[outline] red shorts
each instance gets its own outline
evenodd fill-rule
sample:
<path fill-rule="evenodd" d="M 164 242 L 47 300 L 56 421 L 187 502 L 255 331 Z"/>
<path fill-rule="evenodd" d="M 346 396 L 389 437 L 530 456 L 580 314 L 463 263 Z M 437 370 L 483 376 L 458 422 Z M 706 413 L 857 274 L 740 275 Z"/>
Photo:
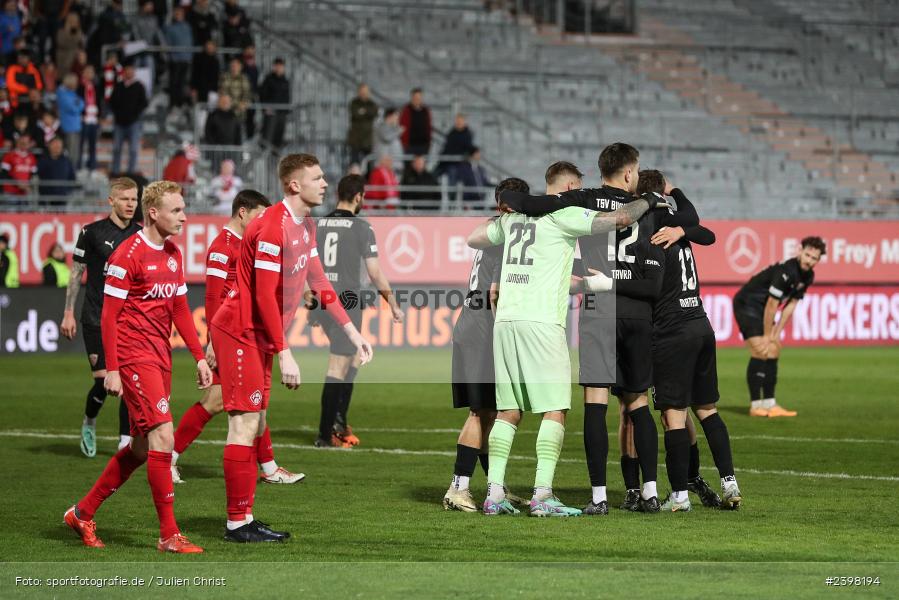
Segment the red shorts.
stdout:
<path fill-rule="evenodd" d="M 224 411 L 258 412 L 267 409 L 269 401 L 273 355 L 260 350 L 242 339 L 238 340 L 220 329 L 216 328 L 213 343 L 222 391 Z"/>
<path fill-rule="evenodd" d="M 124 400 L 128 409 L 132 436 L 144 436 L 152 429 L 161 423 L 172 422 L 170 407 L 171 385 L 171 372 L 163 369 L 157 365 L 141 363 L 121 366 L 119 371 L 122 383 Z"/>
<path fill-rule="evenodd" d="M 216 364 L 216 368 L 212 370 L 212 381 L 211 385 L 221 385 L 221 380 L 219 375 L 218 364 L 217 362 Z"/>

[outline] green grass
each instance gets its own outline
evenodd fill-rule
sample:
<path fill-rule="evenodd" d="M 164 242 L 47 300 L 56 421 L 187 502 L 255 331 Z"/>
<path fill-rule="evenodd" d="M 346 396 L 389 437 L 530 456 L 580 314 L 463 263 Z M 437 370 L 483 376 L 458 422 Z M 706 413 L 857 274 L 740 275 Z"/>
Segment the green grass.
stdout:
<path fill-rule="evenodd" d="M 622 593 L 642 581 L 654 582 L 653 591 L 671 590 L 667 584 L 687 585 L 675 597 L 701 596 L 702 585 L 736 596 L 821 596 L 826 576 L 880 575 L 882 584 L 865 592 L 896 597 L 899 571 L 899 559 L 896 501 L 899 490 L 899 347 L 839 349 L 788 349 L 781 361 L 778 399 L 801 414 L 797 419 L 761 420 L 746 416 L 745 357 L 742 350 L 719 350 L 721 411 L 731 433 L 737 475 L 746 499 L 744 508 L 735 513 L 696 509 L 691 514 L 651 515 L 612 513 L 608 517 L 559 520 L 487 517 L 443 511 L 440 502 L 453 471 L 456 430 L 465 415 L 450 408 L 449 386 L 435 383 L 364 384 L 382 371 L 409 381 L 417 376 L 433 382 L 449 359 L 445 351 L 379 351 L 374 364 L 360 371 L 350 418 L 364 445 L 353 451 L 323 451 L 310 448 L 318 419 L 322 355 L 299 356 L 306 382 L 297 393 L 278 387 L 273 392 L 270 420 L 278 463 L 308 475 L 302 486 L 259 486 L 255 512 L 261 519 L 294 532 L 295 539 L 284 545 L 240 548 L 220 541 L 225 511 L 221 459 L 226 420 L 218 416 L 180 461 L 186 483 L 176 488 L 176 515 L 183 530 L 208 551 L 199 557 L 162 556 L 155 551 L 156 520 L 143 469 L 104 505 L 96 518 L 106 550 L 88 551 L 61 522 L 62 512 L 88 489 L 116 447 L 117 407 L 111 399 L 99 418 L 100 451 L 93 461 L 80 455 L 77 437 L 89 379 L 84 356 L 4 357 L 0 365 L 7 409 L 0 432 L 1 474 L 5 489 L 0 594 L 96 594 L 96 590 L 15 587 L 14 576 L 59 576 L 109 574 L 230 577 L 228 588 L 191 588 L 191 593 L 238 595 L 260 583 L 240 561 L 301 563 L 287 569 L 260 567 L 290 587 L 291 594 L 326 593 L 335 580 L 358 582 L 367 597 L 417 594 L 430 596 L 500 595 L 505 588 L 481 587 L 476 582 L 505 576 L 519 589 L 544 590 L 549 582 L 561 597 Z M 580 402 L 574 400 L 556 483 L 558 496 L 575 505 L 586 501 L 589 490 L 582 448 Z M 536 419 L 528 418 L 517 436 L 508 473 L 508 485 L 524 496 L 533 482 Z M 173 408 L 176 418 L 196 399 L 188 356 L 176 355 Z M 618 503 L 623 495 L 613 436 L 609 474 L 610 502 Z M 705 478 L 718 481 L 706 446 L 700 437 Z M 317 562 L 368 562 L 338 569 Z M 472 488 L 480 496 L 485 478 L 477 471 Z M 170 593 L 168 588 L 151 587 L 144 595 Z M 660 491 L 666 490 L 664 467 L 659 467 Z M 105 594 L 125 593 L 125 588 L 107 588 Z M 613 432 L 617 417 L 608 418 Z"/>

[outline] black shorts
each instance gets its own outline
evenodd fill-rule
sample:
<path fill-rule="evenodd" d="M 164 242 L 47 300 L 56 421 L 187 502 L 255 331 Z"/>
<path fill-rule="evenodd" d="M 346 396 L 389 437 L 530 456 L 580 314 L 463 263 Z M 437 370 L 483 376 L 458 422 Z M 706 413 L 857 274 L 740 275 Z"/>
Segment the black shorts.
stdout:
<path fill-rule="evenodd" d="M 719 399 L 716 357 L 716 341 L 710 325 L 704 320 L 707 328 L 698 324 L 679 335 L 657 342 L 653 347 L 654 382 L 653 393 L 653 402 L 657 410 L 668 408 L 682 409 L 716 403 Z"/>
<path fill-rule="evenodd" d="M 82 331 L 85 348 L 92 371 L 98 371 L 106 369 L 105 357 L 102 343 L 101 328 L 98 326 L 82 323 Z"/>
<path fill-rule="evenodd" d="M 347 336 L 342 326 L 336 323 L 328 312 L 321 312 L 318 318 L 318 320 L 330 342 L 330 353 L 335 355 L 344 356 L 354 356 L 357 352 L 356 347 Z M 348 310 L 347 313 L 351 321 L 359 331 L 361 327 L 362 315 L 360 310 Z"/>
<path fill-rule="evenodd" d="M 478 344 L 453 342 L 452 363 L 452 391 L 454 408 L 468 408 L 473 411 L 482 410 L 496 410 L 496 396 L 494 378 L 494 369 L 491 340 L 484 340 L 482 344 Z"/>
<path fill-rule="evenodd" d="M 615 318 L 590 318 L 579 320 L 579 384 L 584 387 L 601 387 L 606 388 L 614 385 L 616 376 L 616 334 L 617 324 Z"/>
<path fill-rule="evenodd" d="M 645 392 L 652 384 L 653 374 L 652 355 L 652 323 L 647 319 L 616 319 L 616 381 L 611 390 L 614 395 L 620 396 L 624 393 L 638 393 Z"/>
<path fill-rule="evenodd" d="M 763 315 L 757 311 L 747 310 L 745 306 L 740 304 L 734 303 L 733 307 L 735 318 L 742 336 L 745 340 L 751 337 L 764 336 L 764 330 Z"/>

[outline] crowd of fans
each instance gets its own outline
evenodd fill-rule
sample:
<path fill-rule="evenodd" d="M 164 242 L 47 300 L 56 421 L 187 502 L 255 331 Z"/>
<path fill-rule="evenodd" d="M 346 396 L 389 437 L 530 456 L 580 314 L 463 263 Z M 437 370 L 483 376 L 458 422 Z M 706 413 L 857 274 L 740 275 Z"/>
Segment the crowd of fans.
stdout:
<path fill-rule="evenodd" d="M 480 150 L 474 143 L 474 136 L 463 114 L 456 114 L 453 126 L 446 134 L 439 161 L 432 173 L 427 169 L 427 160 L 433 140 L 431 110 L 424 102 L 422 88 L 411 89 L 409 101 L 401 110 L 389 106 L 382 111 L 370 95 L 369 87 L 364 83 L 359 85 L 356 95 L 349 104 L 349 127 L 346 140 L 350 161 L 350 172 L 366 171 L 368 187 L 365 206 L 369 208 L 394 208 L 400 206 L 416 209 L 437 209 L 441 198 L 439 178 L 445 177 L 450 187 L 460 186 L 465 190 L 461 198 L 467 203 L 476 204 L 484 200 L 481 188 L 492 186 L 484 168 L 480 163 Z"/>

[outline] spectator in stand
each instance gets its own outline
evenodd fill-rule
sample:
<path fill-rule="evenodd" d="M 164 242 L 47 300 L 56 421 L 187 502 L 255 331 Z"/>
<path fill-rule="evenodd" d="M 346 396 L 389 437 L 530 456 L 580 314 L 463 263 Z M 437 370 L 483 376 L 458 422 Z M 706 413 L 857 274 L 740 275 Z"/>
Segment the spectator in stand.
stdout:
<path fill-rule="evenodd" d="M 106 115 L 109 110 L 109 103 L 115 86 L 121 81 L 123 73 L 123 68 L 119 61 L 117 52 L 112 51 L 107 54 L 106 62 L 104 62 L 102 71 L 103 79 L 103 105 L 101 108 L 101 114 Z"/>
<path fill-rule="evenodd" d="M 8 90 L 4 87 L 0 87 L 0 121 L 1 119 L 4 126 L 8 120 L 10 120 L 13 113 L 13 107 L 9 101 Z"/>
<path fill-rule="evenodd" d="M 27 95 L 30 89 L 42 90 L 44 86 L 38 70 L 31 60 L 31 53 L 27 50 L 23 50 L 18 53 L 16 64 L 9 66 L 6 71 L 6 86 L 9 91 L 10 99 L 11 104 L 15 107 L 19 105 L 20 96 Z"/>
<path fill-rule="evenodd" d="M 57 136 L 49 142 L 47 152 L 41 156 L 37 163 L 37 177 L 42 182 L 52 182 L 48 185 L 39 184 L 39 193 L 42 198 L 42 203 L 51 206 L 61 206 L 65 204 L 65 197 L 72 192 L 73 187 L 55 182 L 75 182 L 76 174 L 72 161 L 63 154 L 63 140 Z M 53 197 L 56 199 L 44 201 L 44 197 Z"/>
<path fill-rule="evenodd" d="M 87 53 L 83 50 L 77 51 L 68 71 L 73 73 L 81 80 L 84 69 L 88 65 L 87 58 Z"/>
<path fill-rule="evenodd" d="M 192 30 L 194 40 L 197 45 L 205 45 L 207 41 L 214 40 L 216 30 L 218 29 L 218 20 L 215 14 L 209 6 L 209 0 L 195 0 L 187 18 Z"/>
<path fill-rule="evenodd" d="M 234 112 L 242 122 L 245 118 L 245 113 L 252 100 L 252 92 L 249 80 L 243 73 L 243 65 L 239 56 L 234 55 L 229 61 L 228 66 L 228 71 L 220 76 L 218 91 L 220 95 L 226 94 L 231 97 Z"/>
<path fill-rule="evenodd" d="M 403 149 L 406 154 L 419 155 L 427 155 L 430 149 L 432 133 L 431 116 L 431 111 L 423 102 L 423 96 L 421 88 L 416 88 L 411 91 L 410 102 L 403 108 L 399 122 L 404 129 L 402 136 Z"/>
<path fill-rule="evenodd" d="M 80 146 L 82 131 L 82 115 L 85 109 L 85 102 L 78 94 L 77 90 L 79 82 L 77 77 L 74 73 L 70 73 L 63 79 L 63 83 L 57 94 L 57 103 L 60 119 L 60 127 L 65 143 L 66 152 L 74 165 L 80 164 Z"/>
<path fill-rule="evenodd" d="M 62 80 L 70 72 L 79 52 L 84 48 L 85 37 L 81 26 L 79 14 L 70 12 L 66 17 L 65 22 L 63 27 L 59 29 L 56 35 L 56 49 L 55 58 L 59 76 Z"/>
<path fill-rule="evenodd" d="M 93 15 L 91 7 L 86 3 L 81 0 L 68 0 L 68 12 L 71 13 L 78 14 L 80 24 L 82 31 L 87 32 L 92 31 L 93 23 Z"/>
<path fill-rule="evenodd" d="M 209 93 L 218 90 L 221 66 L 217 52 L 217 46 L 213 40 L 206 40 L 203 52 L 194 54 L 191 77 L 191 94 L 195 102 L 199 102 L 205 105 L 208 101 Z"/>
<path fill-rule="evenodd" d="M 55 242 L 50 248 L 48 252 L 47 257 L 43 264 L 42 277 L 42 285 L 47 286 L 61 288 L 66 288 L 68 284 L 70 276 L 70 267 L 66 262 L 66 254 L 64 248 L 59 242 Z"/>
<path fill-rule="evenodd" d="M 97 155 L 96 150 L 99 131 L 99 108 L 96 77 L 93 65 L 86 65 L 81 76 L 79 94 L 84 100 L 84 109 L 81 136 L 79 142 L 79 160 L 77 166 L 78 171 L 85 167 L 92 173 L 97 170 Z M 87 143 L 87 160 L 85 165 L 85 154 L 84 147 Z"/>
<path fill-rule="evenodd" d="M 140 12 L 133 19 L 133 40 L 145 42 L 149 46 L 163 45 L 165 39 L 157 19 L 153 0 L 143 0 L 140 5 Z M 150 69 L 150 82 L 155 81 L 156 68 L 154 55 L 149 53 L 142 53 L 136 57 L 138 66 Z"/>
<path fill-rule="evenodd" d="M 38 128 L 41 133 L 39 139 L 35 140 L 37 146 L 41 152 L 45 151 L 48 147 L 50 141 L 59 135 L 61 123 L 57 116 L 56 112 L 51 110 L 45 110 L 39 114 Z"/>
<path fill-rule="evenodd" d="M 9 236 L 3 233 L 0 237 L 0 287 L 11 288 L 19 288 L 19 275 L 18 258 L 14 250 L 11 249 L 9 242 Z"/>
<path fill-rule="evenodd" d="M 463 194 L 463 200 L 470 204 L 483 203 L 485 196 L 485 191 L 473 188 L 493 187 L 484 168 L 480 163 L 481 154 L 479 148 L 474 145 L 467 154 L 467 159 L 458 165 L 457 170 L 457 182 L 467 189 Z"/>
<path fill-rule="evenodd" d="M 419 155 L 414 157 L 409 167 L 404 170 L 401 182 L 402 186 L 432 187 L 437 188 L 439 185 L 436 177 L 427 170 L 425 156 Z M 436 189 L 430 191 L 418 190 L 401 190 L 403 206 L 411 209 L 428 210 L 438 209 L 440 205 L 441 193 Z"/>
<path fill-rule="evenodd" d="M 124 40 L 126 35 L 130 33 L 130 26 L 128 20 L 123 11 L 121 0 L 112 0 L 105 10 L 98 17 L 96 27 L 87 42 L 87 49 L 90 62 L 96 66 L 101 64 L 101 54 L 104 46 L 115 46 Z"/>
<path fill-rule="evenodd" d="M 219 174 L 211 180 L 209 194 L 215 198 L 216 202 L 215 212 L 230 215 L 232 211 L 232 203 L 235 197 L 243 186 L 243 182 L 241 178 L 235 174 L 235 165 L 232 160 L 227 159 L 222 161 Z"/>
<path fill-rule="evenodd" d="M 466 117 L 460 113 L 455 116 L 453 128 L 446 133 L 444 145 L 440 155 L 447 156 L 457 156 L 462 157 L 469 153 L 470 149 L 474 146 L 472 133 L 466 122 Z M 437 171 L 437 175 L 447 174 L 451 182 L 456 180 L 455 171 L 458 165 L 462 162 L 460 158 L 453 160 L 442 160 L 438 166 Z"/>
<path fill-rule="evenodd" d="M 9 129 L 4 128 L 4 137 L 9 148 L 14 147 L 17 139 L 22 136 L 28 136 L 30 141 L 38 139 L 42 136 L 41 130 L 33 123 L 29 119 L 28 112 L 17 111 L 11 120 L 4 120 L 4 127 L 10 123 Z"/>
<path fill-rule="evenodd" d="M 23 35 L 13 38 L 13 47 L 12 51 L 4 55 L 4 66 L 8 68 L 10 66 L 16 63 L 19 52 L 28 49 L 27 41 Z"/>
<path fill-rule="evenodd" d="M 68 7 L 64 1 L 56 0 L 44 0 L 30 3 L 32 13 L 30 17 L 32 33 L 36 40 L 37 55 L 42 62 L 48 55 L 52 59 L 55 55 L 56 49 L 56 36 L 68 11 Z M 48 54 L 45 53 L 48 39 L 50 47 Z"/>
<path fill-rule="evenodd" d="M 364 196 L 364 201 L 372 201 L 363 207 L 367 210 L 380 208 L 394 209 L 399 203 L 400 199 L 396 174 L 393 168 L 393 158 L 389 153 L 381 155 L 377 164 L 370 174 L 367 185 L 376 188 L 370 191 L 367 189 Z"/>
<path fill-rule="evenodd" d="M 15 140 L 15 149 L 6 153 L 0 163 L 3 178 L 10 182 L 3 184 L 3 192 L 10 195 L 23 196 L 31 192 L 28 183 L 37 170 L 37 160 L 30 150 L 32 142 L 31 137 L 27 134 L 23 134 Z"/>
<path fill-rule="evenodd" d="M 259 98 L 261 103 L 286 105 L 291 103 L 290 85 L 285 73 L 286 68 L 284 59 L 279 57 L 273 61 L 271 72 L 264 79 L 259 90 Z M 261 136 L 269 146 L 276 150 L 281 148 L 284 144 L 284 136 L 286 125 L 287 110 L 266 108 L 263 112 L 263 126 Z"/>
<path fill-rule="evenodd" d="M 395 161 L 400 162 L 403 154 L 403 147 L 401 141 L 403 130 L 399 123 L 399 114 L 395 108 L 387 108 L 384 113 L 382 120 L 376 124 L 374 132 L 373 147 L 373 153 L 379 157 L 389 153 Z"/>
<path fill-rule="evenodd" d="M 256 61 L 256 47 L 251 45 L 244 48 L 242 55 L 243 72 L 251 85 L 252 101 L 258 100 L 259 86 L 259 70 Z M 255 123 L 255 109 L 250 108 L 246 111 L 245 126 L 247 139 L 252 138 L 256 130 Z"/>
<path fill-rule="evenodd" d="M 350 163 L 360 164 L 362 159 L 371 153 L 373 148 L 373 130 L 374 122 L 378 115 L 378 106 L 370 97 L 370 90 L 367 84 L 362 83 L 358 86 L 357 95 L 349 104 L 350 125 L 347 135 L 347 144 L 350 150 Z"/>
<path fill-rule="evenodd" d="M 185 143 L 183 148 L 178 150 L 170 160 L 164 169 L 162 178 L 168 181 L 172 181 L 184 185 L 192 185 L 196 180 L 196 174 L 194 164 L 199 158 L 199 151 L 195 145 Z"/>
<path fill-rule="evenodd" d="M 9 55 L 14 49 L 14 40 L 22 35 L 22 21 L 18 11 L 16 0 L 8 0 L 4 2 L 4 10 L 0 17 L 0 49 L 4 56 Z"/>
<path fill-rule="evenodd" d="M 187 86 L 188 74 L 193 56 L 191 52 L 186 50 L 169 52 L 169 108 L 178 108 L 188 104 L 186 90 Z M 188 48 L 194 45 L 193 35 L 190 26 L 185 19 L 185 9 L 179 5 L 173 9 L 172 22 L 165 27 L 164 34 L 168 46 Z"/>
<path fill-rule="evenodd" d="M 40 90 L 33 89 L 28 92 L 27 102 L 24 98 L 20 98 L 20 102 L 18 111 L 26 113 L 32 123 L 39 121 L 41 116 L 47 110 L 51 108 L 45 101 L 46 99 Z"/>
<path fill-rule="evenodd" d="M 204 140 L 207 144 L 219 146 L 238 146 L 242 144 L 241 123 L 233 109 L 230 96 L 226 94 L 219 94 L 217 108 L 210 113 L 205 124 Z M 218 169 L 222 161 L 232 156 L 234 151 L 230 149 L 214 150 L 209 153 L 213 168 Z"/>
<path fill-rule="evenodd" d="M 253 45 L 254 41 L 250 32 L 250 23 L 244 10 L 238 6 L 236 2 L 226 3 L 224 12 L 226 20 L 223 26 L 222 38 L 224 47 L 243 48 Z"/>
<path fill-rule="evenodd" d="M 114 117 L 113 156 L 111 168 L 111 173 L 116 174 L 120 173 L 122 147 L 126 139 L 129 145 L 129 151 L 127 173 L 136 173 L 138 153 L 141 146 L 142 124 L 142 116 L 148 105 L 148 101 L 144 85 L 135 78 L 135 68 L 133 64 L 129 64 L 124 67 L 123 80 L 116 85 L 110 99 L 110 107 Z"/>
<path fill-rule="evenodd" d="M 44 57 L 44 60 L 39 69 L 41 75 L 41 79 L 44 84 L 43 94 L 51 101 L 55 97 L 55 93 L 57 89 L 58 73 L 56 66 L 49 54 Z"/>

